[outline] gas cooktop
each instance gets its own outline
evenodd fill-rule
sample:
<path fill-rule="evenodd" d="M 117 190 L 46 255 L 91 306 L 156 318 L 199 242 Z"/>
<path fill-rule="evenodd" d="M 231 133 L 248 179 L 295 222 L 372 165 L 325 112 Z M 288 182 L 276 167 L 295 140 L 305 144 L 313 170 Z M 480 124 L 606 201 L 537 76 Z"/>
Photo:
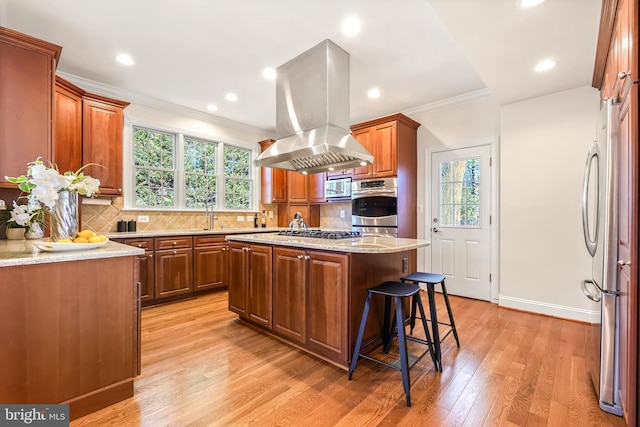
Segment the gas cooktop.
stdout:
<path fill-rule="evenodd" d="M 301 237 L 317 238 L 328 239 L 343 239 L 350 238 L 361 237 L 360 232 L 356 231 L 328 231 L 317 229 L 291 229 L 289 230 L 285 230 L 278 232 L 278 235 L 284 236 Z"/>

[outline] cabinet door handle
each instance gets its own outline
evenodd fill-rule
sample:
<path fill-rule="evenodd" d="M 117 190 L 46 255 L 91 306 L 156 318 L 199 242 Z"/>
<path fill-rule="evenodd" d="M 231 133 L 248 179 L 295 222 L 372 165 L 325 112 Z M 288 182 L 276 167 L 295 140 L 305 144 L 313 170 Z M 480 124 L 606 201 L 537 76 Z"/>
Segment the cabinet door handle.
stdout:
<path fill-rule="evenodd" d="M 138 247 L 141 248 L 142 248 L 142 244 L 138 244 Z"/>
<path fill-rule="evenodd" d="M 149 254 L 149 258 L 153 258 L 153 254 Z"/>
<path fill-rule="evenodd" d="M 177 253 L 176 249 L 175 251 L 174 249 L 173 254 L 176 255 Z"/>
<path fill-rule="evenodd" d="M 308 255 L 307 254 L 304 258 L 307 260 L 310 260 L 312 258 Z"/>
<path fill-rule="evenodd" d="M 175 240 L 172 244 L 175 246 L 176 244 L 177 246 L 177 242 Z"/>
<path fill-rule="evenodd" d="M 304 255 L 298 255 L 297 258 L 299 259 L 303 259 L 304 257 Z"/>

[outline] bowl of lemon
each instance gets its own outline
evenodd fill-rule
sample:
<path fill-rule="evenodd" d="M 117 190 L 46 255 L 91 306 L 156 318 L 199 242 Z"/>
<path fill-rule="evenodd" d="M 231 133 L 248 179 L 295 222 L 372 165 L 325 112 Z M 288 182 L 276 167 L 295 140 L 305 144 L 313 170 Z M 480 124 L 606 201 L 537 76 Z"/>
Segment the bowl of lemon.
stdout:
<path fill-rule="evenodd" d="M 44 251 L 60 252 L 65 251 L 72 251 L 94 249 L 104 246 L 109 240 L 106 236 L 98 234 L 91 230 L 85 229 L 86 230 L 79 231 L 73 239 L 62 239 L 55 242 L 47 241 L 34 242 L 35 246 Z"/>

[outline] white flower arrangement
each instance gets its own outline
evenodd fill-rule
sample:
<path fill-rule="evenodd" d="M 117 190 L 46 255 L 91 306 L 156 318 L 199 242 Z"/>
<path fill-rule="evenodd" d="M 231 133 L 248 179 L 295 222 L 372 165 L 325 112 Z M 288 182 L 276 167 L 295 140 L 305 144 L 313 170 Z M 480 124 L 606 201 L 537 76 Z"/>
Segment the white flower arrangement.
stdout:
<path fill-rule="evenodd" d="M 6 221 L 8 228 L 13 228 L 30 227 L 33 223 L 42 223 L 42 214 L 41 205 L 32 203 L 22 204 L 18 204 L 13 200 L 13 208 L 9 213 L 9 217 Z"/>
<path fill-rule="evenodd" d="M 20 190 L 28 194 L 29 203 L 25 206 L 43 204 L 47 209 L 52 209 L 59 197 L 58 193 L 62 191 L 72 191 L 88 197 L 92 197 L 99 192 L 100 181 L 88 175 L 84 175 L 82 170 L 91 164 L 86 165 L 74 172 L 69 171 L 61 174 L 56 167 L 49 167 L 45 166 L 43 161 L 39 159 L 28 164 L 28 170 L 26 175 L 22 175 L 18 177 L 4 177 L 10 182 L 17 183 Z M 23 215 L 27 213 L 21 211 L 15 215 Z"/>

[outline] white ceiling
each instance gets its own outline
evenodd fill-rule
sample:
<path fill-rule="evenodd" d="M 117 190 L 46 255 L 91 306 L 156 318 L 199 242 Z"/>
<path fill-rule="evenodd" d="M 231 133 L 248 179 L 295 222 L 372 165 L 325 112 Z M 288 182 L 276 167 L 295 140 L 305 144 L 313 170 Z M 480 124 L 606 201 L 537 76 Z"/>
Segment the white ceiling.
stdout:
<path fill-rule="evenodd" d="M 520 9 L 517 0 L 113 0 L 106 1 L 74 0 L 0 0 L 0 25 L 61 45 L 63 49 L 58 71 L 203 112 L 211 102 L 219 106 L 216 116 L 273 131 L 275 124 L 275 82 L 263 80 L 261 73 L 264 67 L 278 67 L 328 37 L 351 54 L 351 122 L 355 123 L 402 111 L 411 110 L 485 89 L 502 104 L 591 84 L 601 0 L 548 0 L 534 9 Z M 359 16 L 363 28 L 357 37 L 347 37 L 341 33 L 341 20 L 352 15 Z M 532 69 L 537 61 L 546 57 L 557 59 L 558 67 L 544 74 L 533 73 Z M 135 65 L 129 68 L 116 63 L 113 57 L 123 50 L 134 57 Z M 371 87 L 378 87 L 383 95 L 373 102 L 365 95 Z M 226 92 L 235 92 L 240 99 L 233 104 L 224 99 Z"/>

